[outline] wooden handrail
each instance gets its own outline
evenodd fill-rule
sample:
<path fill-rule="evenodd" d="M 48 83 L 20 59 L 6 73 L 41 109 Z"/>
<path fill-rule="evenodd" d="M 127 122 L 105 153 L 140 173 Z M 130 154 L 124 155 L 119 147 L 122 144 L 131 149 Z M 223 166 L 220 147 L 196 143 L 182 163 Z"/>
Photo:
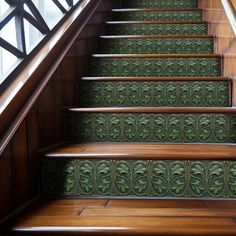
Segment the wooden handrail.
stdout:
<path fill-rule="evenodd" d="M 0 132 L 2 134 L 0 141 L 0 155 L 1 155 L 18 128 L 41 93 L 49 81 L 52 75 L 56 70 L 63 59 L 75 41 L 102 1 L 103 0 L 83 0 L 71 15 L 55 33 L 54 35 L 46 44 L 35 56 L 34 58 L 18 76 L 14 82 L 5 92 L 0 99 Z M 8 120 L 14 117 L 13 121 L 8 126 Z M 48 61 L 53 62 L 51 65 Z M 39 82 L 38 78 L 42 78 Z M 7 125 L 7 130 L 4 129 Z"/>

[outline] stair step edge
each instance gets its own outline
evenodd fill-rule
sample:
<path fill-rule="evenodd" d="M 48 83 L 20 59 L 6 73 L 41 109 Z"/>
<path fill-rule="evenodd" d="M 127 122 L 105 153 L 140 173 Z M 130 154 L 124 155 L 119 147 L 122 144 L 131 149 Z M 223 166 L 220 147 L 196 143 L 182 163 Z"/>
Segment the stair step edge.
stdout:
<path fill-rule="evenodd" d="M 217 82 L 224 81 L 229 81 L 229 82 L 233 79 L 229 77 L 83 77 L 77 80 L 80 81 L 102 81 L 106 82 L 111 81 L 164 81 L 203 81 L 201 82 L 208 81 L 213 81 Z"/>
<path fill-rule="evenodd" d="M 59 158 L 70 159 L 113 159 L 118 160 L 122 159 L 137 160 L 137 159 L 144 160 L 232 160 L 236 159 L 236 144 L 183 144 L 177 143 L 175 144 L 171 143 L 167 144 L 145 143 L 139 144 L 141 143 L 102 143 L 92 142 L 90 143 L 64 144 L 56 148 L 41 151 L 39 155 L 41 159 L 55 159 Z"/>
<path fill-rule="evenodd" d="M 164 38 L 179 38 L 188 39 L 188 38 L 192 39 L 196 38 L 207 39 L 213 39 L 217 37 L 214 35 L 103 35 L 99 37 L 102 39 L 122 39 L 137 38 L 144 39 L 155 38 L 159 39 Z"/>
<path fill-rule="evenodd" d="M 236 107 L 94 107 L 90 108 L 70 107 L 64 107 L 63 110 L 70 112 L 91 113 L 224 113 L 235 114 L 236 112 Z"/>
<path fill-rule="evenodd" d="M 145 11 L 143 12 L 156 11 L 162 12 L 169 11 L 174 11 L 172 12 L 178 11 L 176 12 L 183 11 L 189 11 L 202 12 L 203 10 L 204 9 L 196 8 L 198 9 L 194 8 L 184 8 L 180 9 L 166 8 L 158 9 L 160 8 L 116 8 L 112 9 L 112 12 L 137 12 L 142 11 L 140 12 Z"/>
<path fill-rule="evenodd" d="M 202 21 L 106 21 L 106 24 L 207 24 L 210 22 Z"/>
<path fill-rule="evenodd" d="M 97 58 L 221 58 L 224 56 L 221 54 L 92 54 L 92 57 Z"/>

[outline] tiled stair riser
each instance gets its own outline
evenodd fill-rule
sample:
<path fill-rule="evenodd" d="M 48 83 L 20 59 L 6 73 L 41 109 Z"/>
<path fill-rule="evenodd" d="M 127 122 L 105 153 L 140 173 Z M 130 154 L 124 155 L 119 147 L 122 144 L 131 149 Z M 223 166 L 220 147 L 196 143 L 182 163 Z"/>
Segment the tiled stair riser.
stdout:
<path fill-rule="evenodd" d="M 158 21 L 201 21 L 202 19 L 202 12 L 200 11 L 170 11 L 166 10 L 168 11 L 142 11 L 136 12 L 132 11 L 126 12 L 113 12 L 113 20 L 118 21 L 153 21 L 151 20 Z"/>
<path fill-rule="evenodd" d="M 182 9 L 187 8 L 185 9 L 192 8 L 197 8 L 198 6 L 198 0 L 177 0 L 179 1 L 173 0 L 164 0 L 166 1 L 160 0 L 137 0 L 133 1 L 129 0 L 123 0 L 123 7 L 126 8 L 158 8 L 163 9 L 161 8 L 167 9 L 171 9 L 169 8 L 176 9 Z"/>
<path fill-rule="evenodd" d="M 221 58 L 107 58 L 101 57 L 99 58 L 91 58 L 88 74 L 90 76 L 138 76 L 138 77 L 142 76 L 146 77 L 155 76 L 159 77 L 164 76 L 215 76 L 221 76 Z"/>
<path fill-rule="evenodd" d="M 214 38 L 163 38 L 157 39 L 153 38 L 137 39 L 139 38 L 133 39 L 129 39 L 125 38 L 123 39 L 101 39 L 99 45 L 99 53 L 122 54 L 209 54 L 213 53 L 214 49 Z"/>
<path fill-rule="evenodd" d="M 208 27 L 206 23 L 200 23 L 196 24 L 196 23 L 187 24 L 181 23 L 183 24 L 174 24 L 170 23 L 160 24 L 131 24 L 124 23 L 120 24 L 107 24 L 107 33 L 111 35 L 206 35 L 208 32 Z"/>
<path fill-rule="evenodd" d="M 162 198 L 236 198 L 236 163 L 232 161 L 177 161 L 133 160 L 91 160 L 43 160 L 41 161 L 42 173 L 41 184 L 42 182 L 42 192 L 46 195 L 63 195 L 83 197 L 86 196 L 93 197 L 119 197 Z"/>
<path fill-rule="evenodd" d="M 139 82 L 132 82 L 128 81 L 122 82 L 115 81 L 105 82 L 95 82 L 90 81 L 86 82 L 79 82 L 78 86 L 79 104 L 84 107 L 98 107 L 135 106 L 146 106 L 150 107 L 161 106 L 200 106 L 204 107 L 223 106 L 229 106 L 230 102 L 229 93 L 230 85 L 228 81 L 187 81 L 183 82 L 175 81 Z"/>
<path fill-rule="evenodd" d="M 71 112 L 66 114 L 65 115 L 65 132 L 68 140 L 73 141 L 98 141 L 125 142 L 135 142 L 184 143 L 236 143 L 236 115 L 226 114 L 166 114 L 146 113 L 148 114 L 138 113 L 83 113 Z"/>

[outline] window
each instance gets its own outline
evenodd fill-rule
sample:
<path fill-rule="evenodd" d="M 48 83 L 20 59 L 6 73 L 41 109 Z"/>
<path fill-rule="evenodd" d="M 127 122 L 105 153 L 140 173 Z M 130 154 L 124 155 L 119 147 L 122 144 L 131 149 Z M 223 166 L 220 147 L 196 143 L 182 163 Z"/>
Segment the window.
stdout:
<path fill-rule="evenodd" d="M 79 2 L 79 0 L 0 0 L 0 85 L 9 74 L 23 59 L 28 56 L 39 43 L 58 23 L 73 6 Z"/>

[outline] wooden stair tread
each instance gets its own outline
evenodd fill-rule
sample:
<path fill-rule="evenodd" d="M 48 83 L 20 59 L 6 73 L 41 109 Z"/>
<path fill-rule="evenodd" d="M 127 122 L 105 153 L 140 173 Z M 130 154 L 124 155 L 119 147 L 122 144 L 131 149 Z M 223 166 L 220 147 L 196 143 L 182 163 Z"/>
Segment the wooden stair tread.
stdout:
<path fill-rule="evenodd" d="M 132 39 L 136 38 L 140 39 L 159 38 L 190 38 L 190 39 L 195 38 L 213 38 L 216 36 L 212 35 L 102 35 L 104 36 L 100 36 L 100 38 L 105 39 Z"/>
<path fill-rule="evenodd" d="M 163 9 L 162 7 L 162 9 L 154 8 L 122 8 L 120 9 L 112 9 L 112 12 L 137 12 L 141 11 L 142 13 L 142 11 L 146 12 L 151 11 L 162 11 L 160 12 L 169 11 L 178 11 L 176 12 L 183 11 L 191 11 L 200 12 L 204 10 L 198 8 L 197 9 L 195 8 L 190 8 L 184 9 L 186 8 L 179 9 L 167 8 Z"/>
<path fill-rule="evenodd" d="M 92 54 L 92 57 L 97 58 L 221 58 L 221 54 Z"/>
<path fill-rule="evenodd" d="M 236 113 L 236 107 L 99 107 L 83 108 L 73 107 L 64 108 L 70 112 L 92 113 L 233 113 L 231 114 Z"/>
<path fill-rule="evenodd" d="M 198 209 L 192 208 L 188 209 L 172 208 L 167 209 L 159 208 L 117 208 L 113 207 L 115 208 L 88 208 L 83 210 L 80 214 L 81 216 L 94 217 L 103 217 L 101 216 L 110 217 L 115 217 L 113 216 L 122 217 L 128 217 L 126 216 L 135 217 L 211 217 L 223 218 L 226 217 L 236 217 L 236 210 L 224 209 Z"/>
<path fill-rule="evenodd" d="M 44 151 L 41 153 L 41 157 L 53 159 L 63 158 L 76 159 L 76 158 L 83 159 L 127 159 L 125 158 L 134 159 L 138 159 L 179 160 L 228 160 L 236 158 L 236 145 L 224 144 L 165 144 L 143 143 L 142 144 L 136 143 L 100 143 L 93 142 L 89 143 L 65 144 L 48 151 Z"/>
<path fill-rule="evenodd" d="M 33 207 L 24 213 L 24 216 L 20 216 L 14 221 L 10 227 L 11 232 L 16 233 L 38 233 L 63 233 L 72 234 L 95 235 L 108 235 L 112 234 L 129 235 L 221 235 L 235 235 L 236 231 L 236 225 L 234 219 L 236 213 L 236 209 L 222 209 L 218 208 L 212 209 L 207 207 L 207 201 L 191 200 L 141 200 L 144 207 L 140 208 L 140 200 L 111 200 L 107 199 L 106 205 L 102 205 L 95 208 L 93 204 L 84 204 L 86 201 L 82 199 L 70 199 L 69 202 L 73 207 L 68 204 L 66 199 L 56 200 L 56 205 L 53 199 L 49 199 L 42 202 L 36 202 Z M 122 207 L 113 204 L 113 202 L 117 202 L 121 203 Z M 58 212 L 54 216 L 51 211 Z M 235 203 L 236 201 L 229 201 Z M 89 198 L 87 201 L 91 201 Z"/>
<path fill-rule="evenodd" d="M 107 21 L 106 24 L 206 24 L 209 22 L 203 21 Z"/>
<path fill-rule="evenodd" d="M 228 77 L 83 77 L 78 80 L 87 81 L 229 81 L 232 80 Z"/>

